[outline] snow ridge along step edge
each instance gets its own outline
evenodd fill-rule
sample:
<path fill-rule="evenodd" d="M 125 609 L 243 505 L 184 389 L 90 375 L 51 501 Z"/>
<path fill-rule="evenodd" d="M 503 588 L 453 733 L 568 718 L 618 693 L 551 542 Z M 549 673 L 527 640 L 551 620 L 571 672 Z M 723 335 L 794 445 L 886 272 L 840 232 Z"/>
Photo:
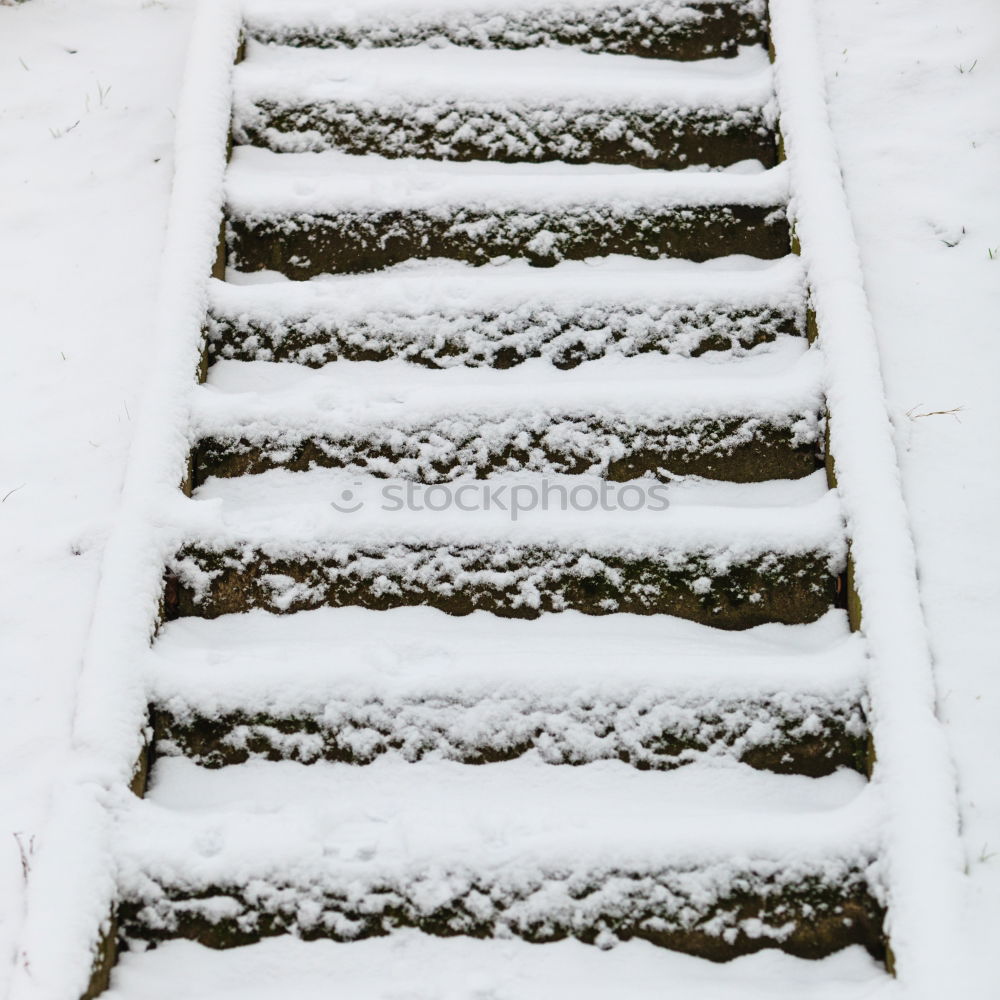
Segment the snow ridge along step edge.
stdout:
<path fill-rule="evenodd" d="M 886 930 L 890 945 L 890 965 L 907 997 L 935 1000 L 954 992 L 956 975 L 966 964 L 959 909 L 963 860 L 959 835 L 956 781 L 943 728 L 937 716 L 933 666 L 919 592 L 916 557 L 900 483 L 892 430 L 885 402 L 874 327 L 866 299 L 862 269 L 828 115 L 814 4 L 808 0 L 769 0 L 782 138 L 788 155 L 794 198 L 790 210 L 809 278 L 823 355 L 827 364 L 830 453 L 852 540 L 852 616 L 867 640 L 872 658 L 869 681 L 876 760 L 871 780 L 884 789 L 887 801 L 885 859 L 888 899 Z"/>
<path fill-rule="evenodd" d="M 189 448 L 185 426 L 186 396 L 200 359 L 208 279 L 217 257 L 231 101 L 230 82 L 242 28 L 239 0 L 202 0 L 198 6 L 178 110 L 175 137 L 175 169 L 162 268 L 156 332 L 157 356 L 136 423 L 123 490 L 121 511 L 106 546 L 88 643 L 81 668 L 71 748 L 67 754 L 64 785 L 53 790 L 52 807 L 33 857 L 19 957 L 11 982 L 11 1000 L 69 1000 L 95 997 L 107 986 L 116 954 L 112 907 L 117 889 L 110 851 L 110 802 L 131 797 L 129 786 L 141 769 L 147 711 L 145 684 L 133 666 L 146 654 L 162 596 L 161 557 L 152 529 L 184 478 Z"/>

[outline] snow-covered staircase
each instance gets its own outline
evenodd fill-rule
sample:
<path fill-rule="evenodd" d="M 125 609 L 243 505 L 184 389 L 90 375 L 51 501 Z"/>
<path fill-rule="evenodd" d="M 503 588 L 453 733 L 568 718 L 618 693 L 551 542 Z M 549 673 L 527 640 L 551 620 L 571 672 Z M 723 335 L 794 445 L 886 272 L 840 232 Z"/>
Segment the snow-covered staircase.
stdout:
<path fill-rule="evenodd" d="M 255 1 L 247 5 L 247 46 L 233 79 L 233 150 L 226 181 L 225 265 L 210 282 L 203 379 L 188 401 L 191 458 L 178 542 L 167 561 L 161 626 L 144 665 L 150 693 L 149 781 L 144 795 L 116 811 L 117 935 L 123 948 L 113 996 L 244 996 L 311 996 L 335 979 L 354 997 L 650 997 L 665 980 L 679 997 L 861 996 L 886 954 L 879 826 L 883 802 L 871 770 L 865 642 L 848 624 L 848 533 L 827 469 L 823 361 L 807 315 L 808 292 L 786 213 L 790 179 L 779 149 L 763 2 L 756 0 L 524 3 L 395 0 L 368 15 L 325 5 Z"/>

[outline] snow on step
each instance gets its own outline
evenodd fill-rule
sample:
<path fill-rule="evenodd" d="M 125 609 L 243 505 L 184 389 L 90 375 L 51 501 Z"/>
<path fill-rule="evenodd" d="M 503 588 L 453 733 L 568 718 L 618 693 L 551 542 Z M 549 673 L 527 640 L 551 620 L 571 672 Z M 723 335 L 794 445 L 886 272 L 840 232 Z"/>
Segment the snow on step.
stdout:
<path fill-rule="evenodd" d="M 507 368 L 538 356 L 564 369 L 609 354 L 633 355 L 658 352 L 685 357 L 720 351 L 736 358 L 756 346 L 784 335 L 803 335 L 805 326 L 805 285 L 800 257 L 790 255 L 772 263 L 741 257 L 696 264 L 683 261 L 648 261 L 618 257 L 588 262 L 565 261 L 548 270 L 531 269 L 522 260 L 480 269 L 446 262 L 397 267 L 375 274 L 318 278 L 304 283 L 281 280 L 250 284 L 211 281 L 207 331 L 210 359 L 286 361 L 315 366 L 336 360 L 385 360 L 396 357 L 431 367 L 484 366 Z M 231 282 L 257 277 L 231 272 Z"/>
<path fill-rule="evenodd" d="M 519 760 L 473 768 L 450 761 L 403 762 L 386 756 L 364 769 L 344 764 L 257 761 L 212 771 L 176 757 L 158 762 L 147 799 L 135 802 L 121 813 L 116 837 L 120 892 L 119 922 L 126 936 L 156 939 L 182 936 L 225 947 L 280 933 L 354 941 L 409 926 L 435 933 L 550 941 L 570 936 L 605 945 L 635 937 L 720 960 L 771 946 L 814 958 L 858 942 L 879 950 L 882 919 L 875 857 L 880 811 L 876 789 L 850 770 L 819 778 L 774 775 L 740 766 L 698 766 L 669 772 L 639 771 L 613 760 L 553 769 L 529 754 Z"/>
<path fill-rule="evenodd" d="M 415 502 L 403 482 L 378 483 L 378 492 L 364 490 L 364 482 L 338 469 L 295 473 L 278 470 L 258 476 L 216 481 L 188 507 L 183 539 L 168 565 L 171 581 L 168 615 L 209 617 L 258 607 L 281 613 L 318 607 L 355 605 L 376 610 L 424 604 L 459 615 L 482 609 L 502 616 L 532 618 L 544 612 L 575 609 L 592 613 L 672 614 L 725 628 L 745 628 L 770 622 L 797 623 L 817 620 L 835 603 L 846 558 L 844 527 L 835 493 L 792 507 L 670 505 L 664 484 L 633 485 L 648 492 L 640 510 L 633 494 L 610 496 L 615 485 L 572 477 L 573 489 L 588 488 L 588 495 L 564 493 L 536 478 L 466 482 L 461 496 L 451 484 L 432 486 Z M 512 486 L 535 488 L 533 495 L 521 490 L 517 517 L 511 517 Z"/>
<path fill-rule="evenodd" d="M 850 947 L 821 960 L 808 961 L 768 950 L 720 965 L 661 949 L 643 941 L 624 942 L 609 950 L 594 949 L 572 939 L 548 944 L 542 948 L 517 940 L 437 938 L 401 929 L 391 936 L 346 944 L 284 937 L 267 940 L 238 951 L 219 951 L 185 941 L 168 942 L 148 952 L 125 952 L 115 970 L 107 1000 L 281 1000 L 330 1000 L 332 982 L 351 1000 L 399 1000 L 403 989 L 407 1000 L 601 1000 L 625 995 L 630 1000 L 888 1000 L 898 996 L 895 981 L 859 946 Z"/>
<path fill-rule="evenodd" d="M 644 167 L 675 168 L 695 164 L 723 166 L 753 159 L 772 167 L 776 161 L 776 142 L 769 102 L 773 98 L 770 62 L 763 47 L 747 47 L 737 58 L 673 64 L 613 55 L 593 55 L 566 49 L 532 49 L 514 52 L 432 48 L 337 50 L 266 46 L 250 42 L 246 59 L 235 69 L 233 139 L 287 153 L 336 149 L 346 152 L 461 160 L 544 161 L 626 163 Z"/>
<path fill-rule="evenodd" d="M 512 51 L 471 51 L 458 48 L 421 46 L 407 49 L 363 49 L 334 51 L 250 43 L 233 79 L 237 100 L 312 101 L 335 100 L 343 96 L 371 102 L 386 94 L 415 98 L 467 97 L 476 99 L 543 98 L 542 103 L 578 100 L 591 103 L 668 104 L 691 108 L 710 106 L 730 110 L 765 104 L 771 97 L 773 88 L 769 56 L 762 47 L 744 47 L 736 58 L 677 63 L 582 53 L 565 48 Z"/>
<path fill-rule="evenodd" d="M 773 260 L 789 253 L 789 230 L 784 207 L 789 190 L 785 164 L 765 171 L 651 171 L 623 166 L 471 162 L 455 163 L 351 155 L 338 152 L 280 154 L 254 147 L 236 147 L 226 180 L 228 263 L 241 271 L 273 270 L 300 280 L 320 274 L 379 270 L 406 260 L 444 257 L 481 264 L 498 257 L 519 257 L 539 266 L 618 253 L 645 258 L 677 257 L 700 261 L 740 253 Z"/>
<path fill-rule="evenodd" d="M 736 363 L 720 364 L 718 358 L 608 357 L 564 373 L 538 360 L 509 371 L 481 368 L 424 369 L 399 362 L 336 362 L 317 370 L 266 362 L 218 362 L 211 370 L 209 384 L 195 390 L 192 430 L 198 442 L 195 459 L 196 480 L 286 468 L 298 471 L 321 465 L 431 482 L 520 471 L 599 474 L 621 482 L 643 475 L 697 475 L 743 482 L 806 476 L 820 466 L 822 446 L 822 360 L 800 337 L 783 340 Z"/>
<path fill-rule="evenodd" d="M 188 618 L 165 624 L 150 652 L 148 669 L 154 709 L 154 756 L 182 755 L 211 767 L 256 758 L 369 762 L 386 753 L 400 753 L 407 761 L 434 755 L 469 763 L 513 758 L 533 750 L 553 765 L 619 758 L 640 767 L 675 767 L 708 758 L 734 758 L 769 770 L 820 775 L 844 766 L 864 770 L 866 750 L 863 642 L 848 632 L 844 612 L 831 612 L 810 626 L 762 626 L 736 634 L 674 619 L 616 615 L 599 618 L 570 612 L 529 621 L 501 621 L 479 611 L 461 619 L 427 608 L 404 608 L 383 612 L 341 607 L 278 617 L 261 611 L 209 620 Z"/>
<path fill-rule="evenodd" d="M 249 35 L 262 41 L 305 46 L 336 47 L 397 47 L 423 43 L 464 45 L 479 49 L 571 45 L 592 51 L 688 60 L 735 55 L 738 45 L 767 42 L 765 0 L 646 0 L 628 4 L 607 0 L 426 0 L 369 0 L 362 9 L 338 6 L 316 0 L 285 0 L 278 6 L 271 0 L 251 0 L 245 5 Z"/>
<path fill-rule="evenodd" d="M 226 178 L 229 208 L 240 214 L 292 215 L 299 211 L 320 214 L 346 208 L 446 211 L 478 203 L 485 206 L 510 204 L 540 212 L 548 208 L 566 209 L 578 204 L 605 203 L 614 210 L 735 206 L 773 209 L 782 205 L 788 196 L 788 171 L 784 164 L 765 171 L 755 167 L 715 171 L 694 170 L 665 172 L 597 164 L 569 165 L 560 163 L 510 164 L 484 162 L 456 163 L 352 155 L 336 152 L 281 154 L 253 147 L 236 147 Z"/>

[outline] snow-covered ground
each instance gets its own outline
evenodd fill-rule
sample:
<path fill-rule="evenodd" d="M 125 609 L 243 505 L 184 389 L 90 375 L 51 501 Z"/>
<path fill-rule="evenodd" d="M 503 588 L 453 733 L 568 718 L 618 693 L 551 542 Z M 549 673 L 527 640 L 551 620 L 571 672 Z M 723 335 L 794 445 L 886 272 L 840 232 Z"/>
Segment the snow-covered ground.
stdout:
<path fill-rule="evenodd" d="M 174 115 L 193 4 L 150 0 L 34 0 L 19 6 L 0 6 L 0 304 L 4 342 L 0 412 L 3 427 L 0 470 L 0 664 L 0 705 L 0 987 L 7 982 L 22 914 L 23 871 L 67 751 L 78 674 L 109 524 L 115 516 L 130 437 L 150 356 L 158 272 L 171 179 Z"/>
<path fill-rule="evenodd" d="M 998 659 L 1000 620 L 995 612 L 1000 589 L 993 563 L 1000 546 L 1000 455 L 995 445 L 1000 408 L 996 382 L 1000 364 L 1000 132 L 995 98 L 1000 89 L 1000 9 L 990 0 L 959 0 L 945 5 L 896 0 L 820 0 L 832 116 L 879 343 L 888 402 L 893 415 L 904 490 L 916 539 L 923 601 L 931 635 L 940 704 L 956 765 L 969 883 L 968 935 L 973 939 L 980 983 L 998 983 L 995 936 L 1000 923 L 1000 752 Z"/>
<path fill-rule="evenodd" d="M 4 460 L 0 466 L 0 556 L 6 569 L 0 588 L 0 705 L 0 989 L 16 955 L 25 868 L 67 752 L 76 685 L 106 534 L 116 512 L 131 432 L 150 358 L 159 260 L 171 182 L 171 131 L 194 0 L 37 0 L 11 7 L 0 2 L 0 308 L 6 334 L 2 397 Z M 997 981 L 992 935 L 1000 925 L 1000 733 L 993 719 L 1000 708 L 1000 684 L 991 668 L 1000 630 L 993 607 L 1000 592 L 990 557 L 997 549 L 996 502 L 1000 496 L 993 431 L 1000 409 L 994 382 L 1000 367 L 1000 197 L 1000 137 L 995 97 L 1000 87 L 1000 12 L 991 0 L 956 0 L 943 6 L 909 0 L 818 0 L 833 121 L 864 265 L 917 549 L 941 702 L 958 771 L 968 872 L 968 933 L 976 944 L 979 985 Z"/>

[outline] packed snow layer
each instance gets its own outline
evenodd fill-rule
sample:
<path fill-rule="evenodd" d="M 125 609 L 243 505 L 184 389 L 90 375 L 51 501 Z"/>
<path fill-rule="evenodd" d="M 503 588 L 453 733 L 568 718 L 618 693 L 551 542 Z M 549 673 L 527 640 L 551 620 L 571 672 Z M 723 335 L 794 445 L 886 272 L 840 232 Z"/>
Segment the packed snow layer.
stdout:
<path fill-rule="evenodd" d="M 509 371 L 486 368 L 452 368 L 437 372 L 395 360 L 383 362 L 341 361 L 316 369 L 265 362 L 216 362 L 206 383 L 192 393 L 192 432 L 196 437 L 240 434 L 257 437 L 254 426 L 300 434 L 359 434 L 385 427 L 414 428 L 443 421 L 470 424 L 509 422 L 529 427 L 544 421 L 588 416 L 638 427 L 683 423 L 704 418 L 745 417 L 788 427 L 800 421 L 803 440 L 813 440 L 820 422 L 824 384 L 822 358 L 800 338 L 784 338 L 778 343 L 729 365 L 709 356 L 693 359 L 647 355 L 637 358 L 606 357 L 564 373 L 537 359 Z"/>
<path fill-rule="evenodd" d="M 146 797 L 123 816 L 121 831 L 125 869 L 144 858 L 183 868 L 186 851 L 191 853 L 190 872 L 177 871 L 179 882 L 211 880 L 213 868 L 255 867 L 255 853 L 263 866 L 310 867 L 322 857 L 321 867 L 351 869 L 371 863 L 415 867 L 447 857 L 486 867 L 542 859 L 544 864 L 583 855 L 611 863 L 641 858 L 680 865 L 727 857 L 734 850 L 770 858 L 797 857 L 835 846 L 863 849 L 872 839 L 871 821 L 878 816 L 877 797 L 861 775 L 847 769 L 823 778 L 770 774 L 739 765 L 701 765 L 666 773 L 639 770 L 613 760 L 562 769 L 549 767 L 533 753 L 518 760 L 472 767 L 449 761 L 404 762 L 387 756 L 364 769 L 337 763 L 252 762 L 219 770 L 205 769 L 181 758 L 158 761 Z M 192 848 L 190 834 L 214 829 L 212 850 Z"/>
<path fill-rule="evenodd" d="M 277 321 L 289 315 L 368 313 L 378 309 L 416 316 L 432 311 L 465 308 L 489 312 L 512 309 L 530 299 L 561 310 L 617 305 L 635 298 L 646 304 L 664 307 L 672 305 L 749 308 L 767 305 L 805 313 L 805 275 L 800 256 L 791 254 L 771 262 L 741 255 L 698 263 L 681 260 L 648 261 L 624 255 L 565 262 L 543 272 L 518 261 L 499 262 L 487 268 L 473 268 L 458 262 L 440 260 L 398 266 L 375 275 L 325 276 L 306 282 L 293 282 L 278 273 L 228 273 L 226 281 L 210 281 L 210 308 L 223 315 L 244 315 Z"/>
<path fill-rule="evenodd" d="M 865 669 L 864 643 L 847 631 L 845 613 L 835 610 L 810 625 L 765 625 L 739 633 L 726 632 L 668 617 L 610 616 L 600 618 L 568 612 L 531 621 L 501 620 L 478 612 L 459 619 L 428 608 L 405 608 L 382 612 L 345 608 L 321 609 L 290 616 L 275 616 L 259 611 L 212 620 L 186 619 L 166 623 L 148 654 L 146 666 L 155 699 L 180 711 L 197 710 L 209 716 L 233 710 L 317 711 L 332 694 L 356 693 L 358 702 L 377 697 L 478 697 L 526 692 L 542 697 L 588 693 L 601 699 L 656 691 L 664 701 L 696 698 L 758 698 L 764 695 L 840 697 L 860 693 Z"/>
<path fill-rule="evenodd" d="M 636 941 L 604 951 L 570 940 L 539 946 L 513 940 L 441 939 L 402 929 L 390 937 L 346 944 L 322 941 L 306 942 L 290 937 L 273 939 L 236 951 L 218 951 L 185 941 L 168 942 L 149 952 L 125 952 L 114 974 L 107 1000 L 263 1000 L 280 1000 L 291 995 L 300 1000 L 329 1000 L 332 985 L 355 1000 L 478 1000 L 603 1000 L 626 993 L 630 1000 L 811 1000 L 890 1000 L 902 995 L 896 983 L 862 948 L 855 946 L 818 961 L 807 961 L 770 950 L 719 965 Z"/>
<path fill-rule="evenodd" d="M 471 99 L 499 104 L 526 101 L 536 105 L 570 102 L 579 107 L 613 105 L 648 109 L 669 105 L 685 109 L 712 108 L 728 111 L 759 109 L 772 98 L 771 64 L 763 47 L 744 47 L 736 58 L 677 63 L 614 55 L 587 54 L 565 48 L 488 51 L 423 46 L 401 49 L 328 50 L 264 45 L 249 41 L 244 61 L 236 67 L 233 82 L 237 115 L 244 104 L 265 100 L 279 105 L 339 101 L 375 103 L 393 97 L 415 102 Z"/>
<path fill-rule="evenodd" d="M 292 362 L 317 366 L 342 357 L 355 360 L 386 360 L 397 357 L 433 367 L 480 366 L 510 367 L 538 355 L 563 368 L 610 354 L 632 355 L 660 352 L 686 357 L 712 351 L 738 358 L 755 346 L 785 335 L 801 335 L 805 326 L 805 280 L 797 255 L 771 262 L 741 256 L 698 264 L 682 261 L 646 261 L 624 257 L 562 262 L 543 272 L 520 261 L 482 268 L 444 261 L 399 266 L 371 275 L 335 275 L 292 283 L 278 274 L 229 272 L 228 281 L 212 281 L 206 331 L 210 358 Z"/>
<path fill-rule="evenodd" d="M 251 35 L 265 41 L 336 47 L 373 46 L 403 46 L 426 42 L 437 45 L 444 41 L 480 48 L 519 48 L 561 44 L 582 46 L 585 50 L 698 60 L 710 55 L 735 55 L 738 44 L 766 41 L 764 0 L 654 0 L 628 5 L 598 0 L 541 1 L 537 0 L 439 0 L 427 4 L 404 0 L 386 0 L 366 7 L 363 15 L 353 8 L 332 8 L 315 0 L 297 0 L 283 5 L 279 14 L 271 4 L 257 0 L 245 5 Z"/>
<path fill-rule="evenodd" d="M 503 484 L 469 480 L 466 484 L 480 491 L 455 498 L 453 486 L 439 486 L 432 503 L 410 503 L 405 484 L 361 479 L 343 471 L 327 470 L 294 473 L 277 470 L 257 476 L 212 480 L 199 490 L 197 501 L 186 503 L 177 531 L 220 548 L 253 539 L 266 551 L 296 550 L 337 552 L 339 546 L 375 546 L 409 542 L 432 545 L 549 545 L 558 548 L 581 547 L 597 554 L 661 555 L 667 567 L 692 552 L 711 553 L 710 561 L 721 569 L 741 558 L 824 551 L 837 566 L 846 553 L 841 509 L 835 490 L 793 505 L 753 505 L 754 491 L 743 494 L 751 503 L 727 502 L 725 491 L 706 493 L 722 499 L 722 503 L 670 503 L 671 491 L 663 484 L 649 484 L 648 502 L 638 509 L 614 504 L 610 492 L 601 503 L 601 480 L 551 478 L 549 503 L 542 503 L 540 476 L 510 476 L 503 495 L 494 492 Z M 513 486 L 534 487 L 534 498 L 525 491 L 519 516 L 512 517 L 509 505 Z M 553 490 L 572 482 L 590 491 L 575 498 Z M 448 490 L 447 518 L 437 510 Z M 805 488 L 812 494 L 820 479 L 811 479 Z M 344 498 L 344 487 L 353 486 L 357 493 Z M 399 494 L 381 492 L 388 486 L 396 486 Z M 487 502 L 484 490 L 495 490 Z"/>
<path fill-rule="evenodd" d="M 439 218 L 473 206 L 490 210 L 529 209 L 536 213 L 562 210 L 574 205 L 599 205 L 619 214 L 632 214 L 659 208 L 699 208 L 736 205 L 779 209 L 788 198 L 788 178 L 786 165 L 752 172 L 663 172 L 596 164 L 572 165 L 558 163 L 508 164 L 485 162 L 457 163 L 351 155 L 334 151 L 282 154 L 254 147 L 235 147 L 226 177 L 227 210 L 236 217 L 316 216 L 351 210 L 426 211 Z"/>

